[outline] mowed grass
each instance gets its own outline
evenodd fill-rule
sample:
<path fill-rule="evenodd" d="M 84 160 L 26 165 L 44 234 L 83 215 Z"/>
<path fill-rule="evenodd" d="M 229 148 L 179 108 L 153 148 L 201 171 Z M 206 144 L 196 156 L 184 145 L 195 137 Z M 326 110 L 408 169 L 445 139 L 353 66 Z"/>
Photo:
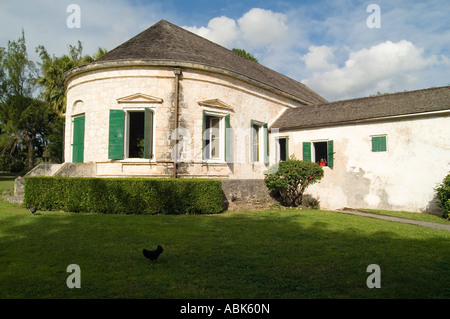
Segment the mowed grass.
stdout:
<path fill-rule="evenodd" d="M 195 298 L 383 298 L 450 298 L 450 232 L 332 212 L 309 210 L 280 210 L 227 212 L 216 215 L 183 215 L 173 216 L 111 215 L 51 212 L 41 212 L 32 216 L 27 209 L 0 200 L 0 298 Z M 69 264 L 78 264 L 81 270 L 81 289 L 69 289 L 65 282 L 70 274 L 66 270 Z M 381 289 L 369 289 L 365 283 L 370 274 L 366 270 L 369 264 L 378 264 L 381 270 Z M 142 248 L 155 249 L 159 243 L 165 248 L 157 262 L 152 264 L 142 256 Z"/>

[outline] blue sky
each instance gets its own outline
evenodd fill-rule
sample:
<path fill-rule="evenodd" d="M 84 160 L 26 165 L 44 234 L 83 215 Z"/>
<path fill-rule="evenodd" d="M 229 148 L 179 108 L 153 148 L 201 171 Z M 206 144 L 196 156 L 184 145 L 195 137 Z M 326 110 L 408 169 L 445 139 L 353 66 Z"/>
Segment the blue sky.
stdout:
<path fill-rule="evenodd" d="M 299 81 L 307 85 L 330 101 L 366 96 L 380 92 L 386 93 L 450 85 L 450 0 L 425 1 L 403 0 L 380 0 L 360 1 L 354 0 L 304 1 L 208 0 L 186 1 L 171 0 L 157 1 L 131 0 L 2 0 L 0 7 L 0 47 L 6 47 L 9 40 L 16 40 L 24 28 L 29 56 L 38 61 L 35 49 L 38 45 L 44 45 L 49 52 L 58 56 L 66 53 L 68 44 L 76 44 L 79 39 L 83 44 L 85 53 L 93 54 L 99 46 L 110 50 L 162 19 L 167 20 L 229 48 L 242 48 L 254 54 L 262 64 Z M 72 14 L 65 11 L 70 4 L 77 4 L 80 9 L 81 28 L 67 28 L 66 20 Z M 369 28 L 366 21 L 374 11 L 366 12 L 369 4 L 376 4 L 380 9 L 380 28 Z"/>

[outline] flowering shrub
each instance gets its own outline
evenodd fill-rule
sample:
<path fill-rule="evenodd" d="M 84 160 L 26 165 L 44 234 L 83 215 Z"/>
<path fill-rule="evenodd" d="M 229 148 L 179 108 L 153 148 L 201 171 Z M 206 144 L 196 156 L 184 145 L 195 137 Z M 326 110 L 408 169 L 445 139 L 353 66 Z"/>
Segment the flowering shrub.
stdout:
<path fill-rule="evenodd" d="M 444 218 L 449 218 L 450 210 L 450 174 L 448 174 L 444 179 L 443 183 L 439 184 L 435 189 L 437 193 L 437 206 L 442 209 L 442 213 Z"/>
<path fill-rule="evenodd" d="M 312 162 L 306 162 L 296 159 L 293 155 L 289 160 L 278 163 L 278 169 L 275 173 L 269 169 L 265 178 L 266 184 L 274 197 L 279 197 L 283 204 L 296 207 L 302 204 L 303 194 L 308 186 L 317 182 L 323 177 L 324 173 L 323 168 L 316 163 Z"/>

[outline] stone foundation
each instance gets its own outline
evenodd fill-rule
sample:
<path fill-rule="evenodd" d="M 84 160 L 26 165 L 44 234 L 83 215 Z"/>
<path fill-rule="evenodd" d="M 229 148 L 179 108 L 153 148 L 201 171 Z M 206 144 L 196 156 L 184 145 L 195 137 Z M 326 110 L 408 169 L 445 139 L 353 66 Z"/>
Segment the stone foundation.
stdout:
<path fill-rule="evenodd" d="M 262 209 L 270 207 L 270 206 L 279 204 L 276 200 L 271 197 L 268 189 L 263 179 L 224 179 L 222 182 L 222 188 L 227 205 L 229 210 L 248 209 Z"/>

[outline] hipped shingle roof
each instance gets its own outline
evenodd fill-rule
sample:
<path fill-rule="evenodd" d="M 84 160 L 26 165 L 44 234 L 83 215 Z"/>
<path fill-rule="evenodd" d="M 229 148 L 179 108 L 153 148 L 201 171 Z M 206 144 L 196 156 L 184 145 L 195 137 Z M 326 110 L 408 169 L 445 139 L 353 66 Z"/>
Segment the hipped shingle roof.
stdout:
<path fill-rule="evenodd" d="M 327 102 L 326 100 L 303 84 L 259 64 L 242 57 L 236 53 L 171 23 L 161 19 L 161 21 L 112 50 L 96 61 L 103 62 L 126 60 L 140 60 L 185 62 L 208 66 L 237 74 L 285 93 L 309 104 L 314 104 Z"/>
<path fill-rule="evenodd" d="M 449 86 L 374 96 L 333 102 L 309 106 L 301 106 L 297 108 L 287 110 L 272 124 L 271 128 L 277 128 L 281 131 L 286 130 L 293 130 L 336 125 L 369 121 L 387 118 L 424 114 L 430 114 L 434 112 L 439 112 L 450 111 L 450 86 Z"/>

